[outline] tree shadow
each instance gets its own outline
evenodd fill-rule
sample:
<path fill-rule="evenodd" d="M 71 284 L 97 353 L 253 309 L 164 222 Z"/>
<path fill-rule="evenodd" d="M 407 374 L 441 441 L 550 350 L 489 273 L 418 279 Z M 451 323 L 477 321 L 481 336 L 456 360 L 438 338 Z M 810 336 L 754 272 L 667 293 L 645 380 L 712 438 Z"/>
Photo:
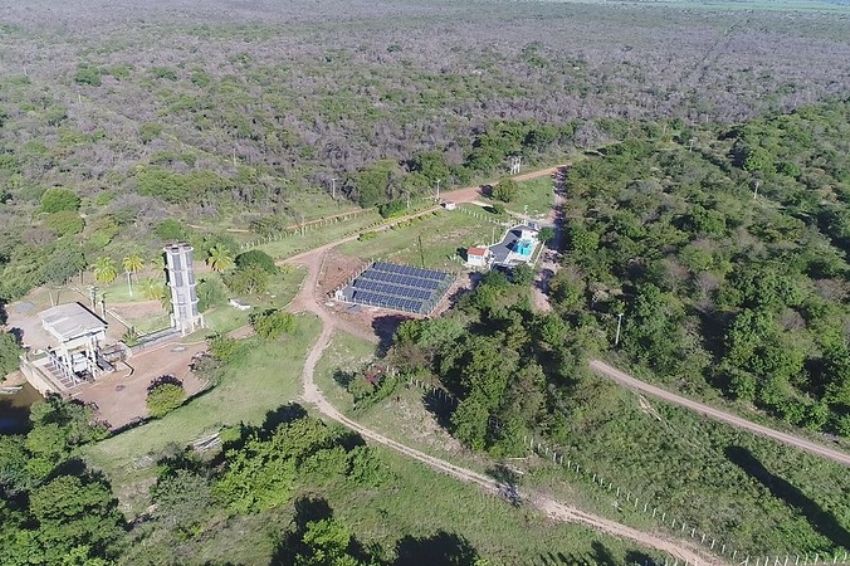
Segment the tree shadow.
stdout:
<path fill-rule="evenodd" d="M 307 411 L 298 403 L 292 402 L 269 411 L 266 414 L 261 428 L 263 432 L 270 433 L 274 432 L 280 425 L 290 423 L 307 417 Z"/>
<path fill-rule="evenodd" d="M 813 529 L 829 540 L 836 546 L 850 549 L 850 533 L 838 520 L 833 514 L 824 510 L 815 502 L 807 496 L 799 489 L 784 479 L 770 472 L 748 449 L 738 446 L 731 446 L 726 448 L 725 452 L 728 459 L 767 488 L 773 496 L 783 501 L 789 506 L 799 511 L 806 519 Z"/>
<path fill-rule="evenodd" d="M 304 552 L 306 548 L 302 541 L 303 537 L 310 522 L 333 518 L 333 510 L 324 498 L 303 497 L 295 501 L 294 505 L 295 511 L 292 521 L 294 528 L 286 532 L 277 545 L 271 558 L 270 565 L 289 565 L 294 563 L 298 554 Z"/>
<path fill-rule="evenodd" d="M 468 566 L 474 563 L 479 557 L 476 549 L 464 537 L 441 530 L 428 537 L 415 538 L 408 535 L 399 540 L 396 544 L 396 559 L 391 563 L 395 566 Z"/>
<path fill-rule="evenodd" d="M 319 497 L 302 497 L 295 501 L 294 508 L 295 512 L 292 520 L 293 528 L 286 532 L 277 545 L 270 561 L 270 566 L 281 566 L 295 564 L 297 557 L 306 555 L 309 550 L 303 541 L 304 536 L 310 523 L 327 519 L 333 519 L 333 511 L 326 499 Z M 371 555 L 353 535 L 348 545 L 347 552 L 361 563 L 371 563 Z"/>
<path fill-rule="evenodd" d="M 433 415 L 438 424 L 444 429 L 449 430 L 451 426 L 451 417 L 456 407 L 455 403 L 451 402 L 445 394 L 438 393 L 438 390 L 430 390 L 423 394 L 423 404 L 426 410 Z"/>
<path fill-rule="evenodd" d="M 347 371 L 340 369 L 336 369 L 332 376 L 333 380 L 340 386 L 346 390 L 356 375 L 353 371 Z"/>
<path fill-rule="evenodd" d="M 520 477 L 514 470 L 507 466 L 500 463 L 485 472 L 499 483 L 499 494 L 509 501 L 513 507 L 518 507 L 521 505 L 522 501 L 518 491 L 518 485 Z"/>
<path fill-rule="evenodd" d="M 632 564 L 640 566 L 656 566 L 657 562 L 654 558 L 640 551 L 627 551 L 625 558 L 626 564 L 632 565 Z"/>
<path fill-rule="evenodd" d="M 395 314 L 376 317 L 372 323 L 373 330 L 379 339 L 378 352 L 379 355 L 384 355 L 389 349 L 392 346 L 396 332 L 403 323 L 411 319 L 411 317 Z"/>

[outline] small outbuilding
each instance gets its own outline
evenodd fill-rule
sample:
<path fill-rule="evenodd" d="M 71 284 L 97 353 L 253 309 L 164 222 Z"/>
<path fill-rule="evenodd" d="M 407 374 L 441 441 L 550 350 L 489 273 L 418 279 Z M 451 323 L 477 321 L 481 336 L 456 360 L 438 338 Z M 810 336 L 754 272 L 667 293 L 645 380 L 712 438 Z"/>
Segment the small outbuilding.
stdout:
<path fill-rule="evenodd" d="M 455 210 L 456 208 L 456 203 L 452 201 L 444 201 L 443 200 L 442 205 L 445 210 Z"/>
<path fill-rule="evenodd" d="M 467 249 L 466 255 L 467 257 L 466 262 L 469 267 L 488 267 L 490 260 L 490 250 L 485 247 L 471 247 Z"/>

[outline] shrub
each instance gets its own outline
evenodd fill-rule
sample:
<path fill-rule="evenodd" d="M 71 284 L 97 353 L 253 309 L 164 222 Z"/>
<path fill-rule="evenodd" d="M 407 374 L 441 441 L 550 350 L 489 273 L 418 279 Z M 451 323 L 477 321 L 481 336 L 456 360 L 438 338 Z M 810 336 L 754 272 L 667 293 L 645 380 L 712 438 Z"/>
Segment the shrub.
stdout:
<path fill-rule="evenodd" d="M 153 229 L 156 236 L 165 241 L 185 241 L 188 237 L 188 233 L 184 226 L 177 220 L 169 218 L 162 221 Z"/>
<path fill-rule="evenodd" d="M 139 129 L 140 139 L 141 137 L 142 142 L 146 144 L 156 138 L 161 134 L 162 130 L 162 125 L 155 123 L 149 122 L 141 125 Z"/>
<path fill-rule="evenodd" d="M 270 275 L 260 267 L 252 266 L 245 269 L 232 270 L 223 274 L 223 281 L 230 291 L 238 295 L 245 295 L 263 293 L 267 288 Z"/>
<path fill-rule="evenodd" d="M 274 339 L 285 333 L 291 333 L 295 328 L 295 319 L 293 315 L 279 310 L 268 310 L 261 313 L 254 314 L 250 317 L 250 321 L 257 334 L 266 339 Z"/>
<path fill-rule="evenodd" d="M 65 210 L 49 214 L 44 220 L 44 226 L 52 232 L 58 237 L 78 234 L 83 230 L 85 223 L 83 219 L 77 212 L 69 210 Z"/>
<path fill-rule="evenodd" d="M 79 209 L 80 203 L 80 198 L 72 191 L 66 188 L 60 187 L 49 188 L 41 197 L 41 208 L 43 212 L 50 213 L 54 213 L 64 211 L 75 211 Z"/>
<path fill-rule="evenodd" d="M 197 287 L 198 306 L 199 312 L 204 312 L 214 306 L 225 304 L 227 301 L 227 291 L 219 279 L 215 278 L 208 278 L 200 281 Z"/>
<path fill-rule="evenodd" d="M 167 374 L 156 379 L 148 388 L 146 403 L 151 417 L 156 418 L 160 418 L 178 407 L 184 402 L 186 395 L 182 382 L 174 377 Z"/>
<path fill-rule="evenodd" d="M 101 79 L 102 71 L 96 67 L 88 65 L 79 65 L 74 77 L 75 83 L 93 86 L 99 86 L 102 84 Z"/>
<path fill-rule="evenodd" d="M 260 250 L 255 249 L 239 254 L 235 259 L 236 266 L 240 269 L 247 269 L 252 267 L 256 267 L 270 274 L 276 274 L 278 270 L 273 258 L 268 254 Z"/>
<path fill-rule="evenodd" d="M 396 200 L 381 204 L 378 208 L 379 214 L 384 218 L 390 218 L 403 215 L 406 210 L 405 202 L 400 200 Z"/>
<path fill-rule="evenodd" d="M 505 178 L 500 181 L 493 189 L 493 197 L 498 200 L 504 202 L 511 202 L 516 196 L 519 190 L 517 183 L 511 179 Z"/>
<path fill-rule="evenodd" d="M 21 348 L 15 335 L 5 332 L 0 332 L 0 379 L 18 368 L 19 364 L 19 356 L 21 352 Z"/>

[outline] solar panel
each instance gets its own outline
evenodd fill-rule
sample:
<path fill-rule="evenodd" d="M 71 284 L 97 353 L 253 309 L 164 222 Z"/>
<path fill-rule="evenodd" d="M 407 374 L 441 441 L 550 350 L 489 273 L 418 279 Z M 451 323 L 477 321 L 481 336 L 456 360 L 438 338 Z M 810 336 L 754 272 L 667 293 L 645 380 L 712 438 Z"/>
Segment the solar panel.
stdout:
<path fill-rule="evenodd" d="M 442 281 L 446 279 L 447 274 L 439 271 L 423 269 L 410 266 L 404 266 L 392 264 L 384 262 L 376 262 L 372 267 L 372 269 L 379 271 L 404 275 L 433 280 Z"/>
<path fill-rule="evenodd" d="M 450 274 L 408 266 L 398 265 L 382 262 L 377 262 L 357 277 L 352 284 L 347 287 L 343 295 L 355 303 L 416 313 L 422 313 L 430 311 L 442 297 L 452 278 Z"/>
<path fill-rule="evenodd" d="M 402 287 L 368 279 L 362 279 L 358 278 L 353 285 L 354 289 L 378 292 L 378 293 L 422 300 L 425 300 L 431 297 L 432 293 L 428 290 L 412 288 Z"/>
<path fill-rule="evenodd" d="M 441 283 L 440 281 L 421 279 L 387 272 L 368 270 L 359 276 L 359 278 L 382 282 L 414 288 L 435 289 L 439 287 Z"/>

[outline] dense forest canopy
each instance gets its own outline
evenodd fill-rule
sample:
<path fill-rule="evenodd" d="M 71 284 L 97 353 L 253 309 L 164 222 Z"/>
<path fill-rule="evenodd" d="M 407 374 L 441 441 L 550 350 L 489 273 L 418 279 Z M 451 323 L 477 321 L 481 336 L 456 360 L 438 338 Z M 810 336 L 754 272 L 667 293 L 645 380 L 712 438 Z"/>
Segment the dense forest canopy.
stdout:
<path fill-rule="evenodd" d="M 112 2 L 72 1 L 7 5 L 2 14 L 2 51 L 9 64 L 0 83 L 0 266 L 3 270 L 2 296 L 17 296 L 32 287 L 80 270 L 103 249 L 119 258 L 142 241 L 150 254 L 163 240 L 189 236 L 162 224 L 174 217 L 209 225 L 223 222 L 250 229 L 287 225 L 307 213 L 299 196 L 329 189 L 331 178 L 339 178 L 340 193 L 365 206 L 430 190 L 439 178 L 445 185 L 503 171 L 506 155 L 523 154 L 527 164 L 552 160 L 547 155 L 620 138 L 624 120 L 677 118 L 689 123 L 737 121 L 770 110 L 788 110 L 846 90 L 850 82 L 848 16 L 841 12 L 750 12 L 733 9 L 694 9 L 689 5 L 600 5 L 572 3 L 432 2 L 294 2 L 283 11 L 276 2 Z M 58 186 L 78 197 L 56 208 L 44 191 Z"/>

